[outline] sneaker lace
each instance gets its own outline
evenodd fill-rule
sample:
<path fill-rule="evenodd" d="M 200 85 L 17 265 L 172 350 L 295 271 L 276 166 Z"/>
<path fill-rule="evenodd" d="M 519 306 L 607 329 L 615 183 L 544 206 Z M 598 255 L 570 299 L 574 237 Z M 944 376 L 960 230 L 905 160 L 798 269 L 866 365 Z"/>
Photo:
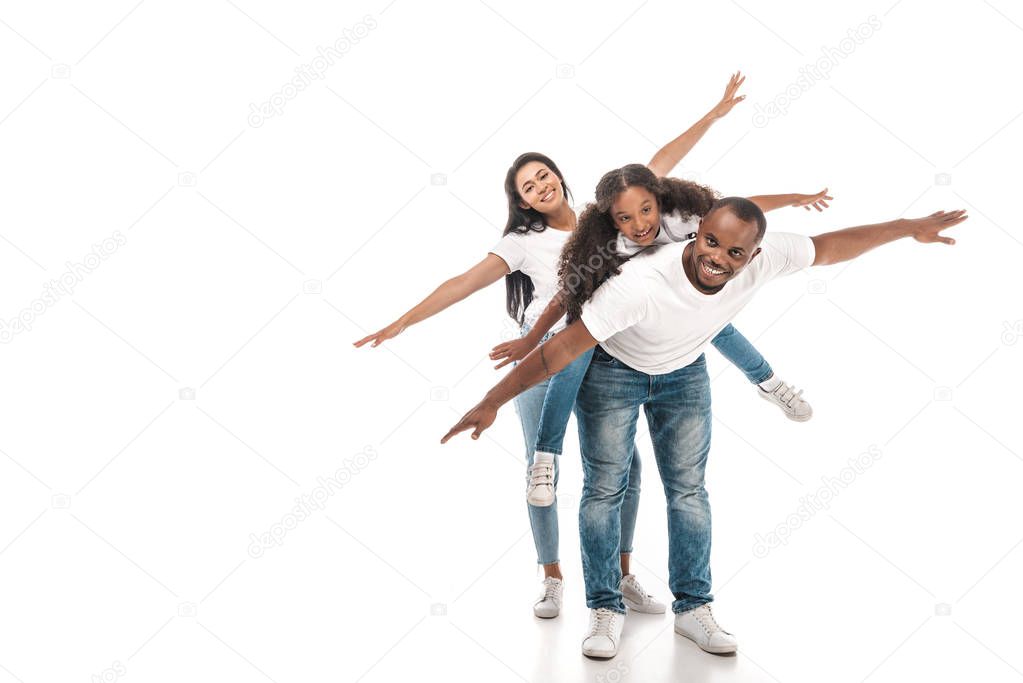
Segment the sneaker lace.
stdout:
<path fill-rule="evenodd" d="M 549 578 L 544 581 L 545 588 L 542 601 L 546 601 L 550 600 L 553 601 L 557 599 L 557 595 L 559 583 L 558 581 Z"/>
<path fill-rule="evenodd" d="M 724 631 L 717 622 L 709 605 L 704 605 L 697 609 L 694 615 L 709 636 L 718 631 Z"/>
<path fill-rule="evenodd" d="M 549 485 L 553 485 L 553 465 L 541 463 L 535 464 L 530 468 L 530 478 L 529 482 L 530 486 Z"/>
<path fill-rule="evenodd" d="M 598 608 L 595 612 L 593 623 L 590 633 L 591 636 L 611 636 L 611 629 L 617 618 L 618 613 L 606 608 Z"/>

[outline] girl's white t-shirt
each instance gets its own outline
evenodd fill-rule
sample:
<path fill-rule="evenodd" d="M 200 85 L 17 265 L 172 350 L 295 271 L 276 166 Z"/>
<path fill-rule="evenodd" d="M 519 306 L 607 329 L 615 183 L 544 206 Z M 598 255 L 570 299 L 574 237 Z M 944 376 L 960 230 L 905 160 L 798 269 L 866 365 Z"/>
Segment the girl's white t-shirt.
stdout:
<path fill-rule="evenodd" d="M 686 218 L 682 218 L 682 213 L 677 210 L 666 214 L 661 214 L 659 230 L 653 242 L 645 247 L 633 241 L 620 232 L 618 236 L 617 249 L 618 253 L 632 256 L 650 246 L 689 240 L 689 235 L 697 231 L 701 220 L 700 216 L 694 214 Z"/>

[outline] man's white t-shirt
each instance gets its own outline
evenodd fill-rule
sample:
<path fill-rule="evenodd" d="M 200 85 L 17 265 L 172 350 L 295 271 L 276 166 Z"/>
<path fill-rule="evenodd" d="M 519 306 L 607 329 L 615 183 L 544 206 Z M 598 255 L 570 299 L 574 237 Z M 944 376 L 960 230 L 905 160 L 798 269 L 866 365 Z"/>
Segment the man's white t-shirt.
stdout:
<path fill-rule="evenodd" d="M 716 294 L 706 294 L 696 289 L 684 272 L 682 260 L 683 251 L 689 242 L 680 242 L 650 248 L 621 266 L 621 273 L 602 284 L 581 310 L 581 320 L 589 332 L 609 354 L 636 370 L 652 375 L 667 374 L 693 363 L 712 340 L 753 297 L 758 289 L 772 279 L 797 272 L 813 264 L 816 250 L 811 239 L 803 235 L 768 232 L 763 239 L 760 252 L 741 273 L 731 280 Z"/>

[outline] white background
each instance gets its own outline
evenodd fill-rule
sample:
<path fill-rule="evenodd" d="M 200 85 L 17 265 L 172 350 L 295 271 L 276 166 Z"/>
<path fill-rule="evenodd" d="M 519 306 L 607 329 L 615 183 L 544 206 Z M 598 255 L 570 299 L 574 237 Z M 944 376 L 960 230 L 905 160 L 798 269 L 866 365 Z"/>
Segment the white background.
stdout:
<path fill-rule="evenodd" d="M 0 11 L 0 174 L 0 317 L 9 324 L 96 246 L 119 231 L 125 241 L 49 306 L 39 302 L 29 330 L 8 333 L 1 350 L 0 681 L 703 680 L 1012 680 L 1023 675 L 1019 622 L 1023 470 L 1018 395 L 1023 362 L 1018 172 L 1023 98 L 1018 86 L 1023 11 L 1012 2 L 742 3 L 358 2 L 354 3 L 146 2 L 5 4 Z M 812 270 L 769 286 L 736 322 L 787 380 L 805 388 L 816 414 L 809 424 L 792 423 L 757 398 L 739 373 L 710 352 L 716 421 L 707 481 L 714 512 L 713 571 L 718 619 L 741 639 L 738 657 L 712 657 L 672 633 L 670 616 L 629 616 L 620 655 L 610 662 L 586 661 L 578 651 L 586 619 L 576 526 L 580 478 L 574 425 L 570 426 L 560 492 L 566 609 L 557 621 L 536 621 L 529 610 L 539 586 L 522 494 L 523 438 L 510 405 L 478 443 L 463 437 L 441 448 L 438 437 L 498 379 L 485 353 L 512 332 L 500 283 L 375 350 L 351 345 L 484 256 L 504 225 L 503 174 L 516 154 L 537 149 L 555 158 L 581 201 L 605 170 L 649 157 L 713 105 L 736 68 L 748 73 L 747 99 L 713 129 L 675 172 L 730 194 L 833 191 L 834 207 L 821 215 L 788 208 L 769 215 L 771 228 L 805 233 L 959 208 L 971 210 L 954 247 L 898 242 L 846 266 Z M 666 518 L 644 425 L 639 444 L 647 465 L 633 567 L 648 589 L 667 602 Z M 880 25 L 766 125 L 754 126 L 754 115 L 873 14 Z M 324 74 L 256 128 L 249 107 L 266 101 L 347 30 L 363 34 Z M 249 553 L 252 536 L 282 528 L 293 505 L 341 469 L 344 486 L 258 558 Z M 789 520 L 801 502 L 873 445 L 882 456 L 807 520 Z M 758 558 L 755 538 L 790 524 L 788 542 Z"/>

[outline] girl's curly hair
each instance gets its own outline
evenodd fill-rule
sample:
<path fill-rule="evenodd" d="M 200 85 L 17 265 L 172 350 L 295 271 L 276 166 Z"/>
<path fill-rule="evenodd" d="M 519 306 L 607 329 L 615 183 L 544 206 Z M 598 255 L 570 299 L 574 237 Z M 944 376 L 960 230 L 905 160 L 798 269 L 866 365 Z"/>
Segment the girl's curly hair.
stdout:
<path fill-rule="evenodd" d="M 684 219 L 707 214 L 717 198 L 716 193 L 708 187 L 676 178 L 658 178 L 646 165 L 630 164 L 604 174 L 598 183 L 595 192 L 595 203 L 589 204 L 579 217 L 576 228 L 563 249 L 559 266 L 559 283 L 566 306 L 568 323 L 578 319 L 583 305 L 606 279 L 620 273 L 620 266 L 630 257 L 617 251 L 618 231 L 610 214 L 611 207 L 618 195 L 629 187 L 643 187 L 656 197 L 660 214 L 679 212 Z"/>

